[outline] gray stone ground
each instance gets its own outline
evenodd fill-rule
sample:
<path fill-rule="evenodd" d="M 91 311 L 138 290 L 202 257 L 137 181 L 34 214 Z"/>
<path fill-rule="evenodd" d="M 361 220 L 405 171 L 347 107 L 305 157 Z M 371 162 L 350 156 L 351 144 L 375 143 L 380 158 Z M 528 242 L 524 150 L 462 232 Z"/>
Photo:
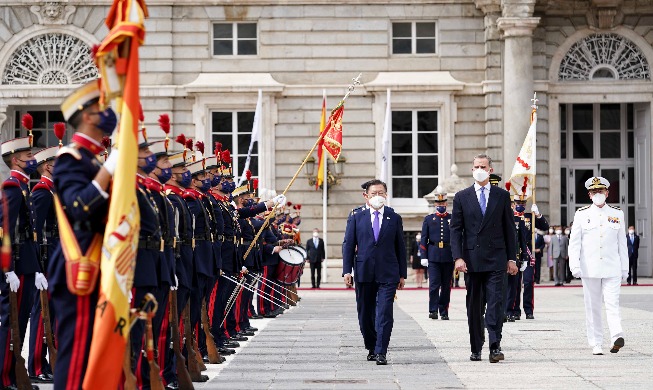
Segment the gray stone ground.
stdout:
<path fill-rule="evenodd" d="M 621 303 L 626 345 L 619 354 L 610 354 L 607 326 L 604 320 L 605 356 L 593 356 L 586 340 L 582 290 L 575 281 L 571 287 L 558 288 L 540 287 L 536 289 L 535 320 L 526 320 L 505 324 L 502 345 L 507 360 L 491 365 L 487 360 L 487 346 L 483 352 L 483 361 L 471 363 L 464 301 L 465 289 L 455 289 L 452 294 L 450 321 L 428 320 L 428 289 L 413 289 L 400 291 L 395 306 L 395 324 L 388 354 L 389 365 L 379 366 L 365 360 L 366 354 L 358 327 L 353 290 L 328 290 L 341 285 L 327 285 L 319 291 L 301 291 L 301 305 L 274 319 L 255 320 L 251 323 L 260 329 L 256 336 L 245 342 L 225 364 L 208 366 L 209 383 L 196 384 L 196 389 L 417 389 L 440 388 L 500 389 L 509 388 L 544 389 L 550 388 L 597 389 L 640 389 L 653 387 L 653 333 L 653 286 L 622 287 Z M 653 280 L 644 278 L 639 284 L 650 284 Z M 42 389 L 53 388 L 41 385 Z"/>

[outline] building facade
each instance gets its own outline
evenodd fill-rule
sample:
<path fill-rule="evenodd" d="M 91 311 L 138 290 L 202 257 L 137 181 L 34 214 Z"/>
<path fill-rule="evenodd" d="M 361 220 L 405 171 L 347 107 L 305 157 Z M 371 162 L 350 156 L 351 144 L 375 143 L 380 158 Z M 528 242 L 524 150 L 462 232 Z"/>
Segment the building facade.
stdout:
<path fill-rule="evenodd" d="M 552 223 L 569 225 L 576 209 L 590 202 L 583 184 L 586 178 L 599 174 L 611 181 L 609 202 L 623 208 L 628 222 L 641 234 L 640 274 L 652 275 L 651 244 L 652 145 L 651 106 L 653 99 L 650 64 L 653 60 L 653 1 L 647 0 L 420 0 L 411 1 L 343 0 L 230 1 L 226 3 L 196 0 L 148 0 L 147 38 L 141 50 L 141 94 L 148 134 L 157 138 L 156 122 L 160 113 L 170 113 L 173 132 L 210 144 L 219 140 L 236 154 L 235 170 L 242 169 L 249 144 L 258 91 L 262 91 L 262 129 L 251 167 L 263 187 L 283 191 L 317 138 L 324 89 L 329 107 L 335 106 L 353 77 L 362 72 L 361 84 L 346 102 L 343 126 L 344 175 L 328 192 L 328 257 L 339 257 L 346 217 L 352 208 L 362 203 L 360 183 L 380 174 L 383 132 L 390 89 L 391 123 L 388 173 L 392 206 L 403 215 L 406 231 L 417 231 L 429 209 L 424 196 L 451 177 L 452 163 L 465 183 L 471 184 L 471 158 L 482 151 L 493 157 L 496 173 L 508 177 L 529 125 L 531 99 L 536 91 L 538 104 L 536 201 Z M 0 129 L 2 142 L 25 133 L 20 127 L 20 115 L 29 111 L 35 118 L 35 141 L 39 147 L 56 145 L 52 124 L 62 119 L 58 103 L 77 85 L 98 75 L 89 52 L 108 33 L 103 21 L 111 1 L 0 1 Z M 322 225 L 322 193 L 314 191 L 303 171 L 288 193 L 290 201 L 302 204 L 302 232 Z"/>

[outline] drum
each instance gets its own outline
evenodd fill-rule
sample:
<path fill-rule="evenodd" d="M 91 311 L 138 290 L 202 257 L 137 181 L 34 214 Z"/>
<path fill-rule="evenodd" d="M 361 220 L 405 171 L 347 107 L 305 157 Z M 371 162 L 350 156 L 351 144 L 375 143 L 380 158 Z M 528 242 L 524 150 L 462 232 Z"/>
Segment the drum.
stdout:
<path fill-rule="evenodd" d="M 297 246 L 292 246 L 291 248 L 296 250 L 300 252 L 303 256 L 304 259 L 307 259 L 307 252 L 305 248 L 299 245 L 295 245 Z"/>
<path fill-rule="evenodd" d="M 283 249 L 279 252 L 280 260 L 277 266 L 275 276 L 278 281 L 283 284 L 292 284 L 298 281 L 304 266 L 305 259 L 303 254 L 299 251 L 292 247 Z"/>

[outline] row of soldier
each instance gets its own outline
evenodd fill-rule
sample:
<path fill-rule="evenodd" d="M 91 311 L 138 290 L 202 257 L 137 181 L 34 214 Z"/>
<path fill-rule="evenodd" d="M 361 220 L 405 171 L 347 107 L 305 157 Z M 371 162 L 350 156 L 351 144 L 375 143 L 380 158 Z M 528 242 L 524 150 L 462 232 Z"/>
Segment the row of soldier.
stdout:
<path fill-rule="evenodd" d="M 134 374 L 139 388 L 150 388 L 150 383 L 160 381 L 168 389 L 193 387 L 190 382 L 209 380 L 199 372 L 204 363 L 220 363 L 256 330 L 249 322 L 250 316 L 276 317 L 297 300 L 296 293 L 288 297 L 288 291 L 293 289 L 273 280 L 281 249 L 297 242 L 298 206 L 294 207 L 293 215 L 283 214 L 264 224 L 268 212 L 287 207 L 285 196 L 268 191 L 270 199 L 259 202 L 255 201 L 257 183 L 249 177 L 238 189 L 233 179 L 230 153 L 216 145 L 215 156 L 194 158 L 193 143 L 182 135 L 176 139 L 181 149 L 173 152 L 169 139 L 149 143 L 144 129 L 139 132 L 136 193 L 140 215 L 140 228 L 131 299 L 131 307 L 138 308 L 155 298 L 159 308 L 149 322 L 135 321 L 130 332 L 130 372 L 125 370 L 126 384 Z M 119 150 L 114 147 L 109 154 L 107 140 L 117 126 L 117 116 L 110 108 L 100 112 L 98 83 L 92 81 L 71 94 L 61 106 L 64 117 L 75 132 L 68 146 L 47 148 L 32 155 L 32 135 L 2 143 L 2 157 L 12 174 L 3 184 L 8 227 L 3 233 L 10 238 L 13 250 L 9 270 L 0 277 L 0 360 L 2 389 L 20 388 L 22 367 L 16 363 L 20 354 L 13 353 L 18 344 L 9 325 L 17 316 L 20 338 L 24 338 L 29 319 L 30 333 L 28 373 L 31 381 L 53 382 L 56 389 L 82 388 L 88 362 L 99 284 L 91 280 L 88 294 L 75 290 L 89 276 L 75 268 L 74 252 L 99 260 L 107 218 L 111 180 L 116 168 Z M 48 289 L 51 303 L 49 314 L 56 338 L 56 366 L 52 355 L 47 359 L 40 297 Z M 9 292 L 17 294 L 17 313 L 11 313 Z M 41 177 L 30 193 L 30 177 L 37 170 Z M 158 354 L 146 354 L 148 336 Z M 162 129 L 168 134 L 169 124 L 162 115 L 160 122 Z M 179 366 L 181 348 L 187 364 Z M 255 293 L 258 309 L 252 307 Z M 196 146 L 204 156 L 203 144 Z M 114 236 L 124 230 L 119 226 Z"/>

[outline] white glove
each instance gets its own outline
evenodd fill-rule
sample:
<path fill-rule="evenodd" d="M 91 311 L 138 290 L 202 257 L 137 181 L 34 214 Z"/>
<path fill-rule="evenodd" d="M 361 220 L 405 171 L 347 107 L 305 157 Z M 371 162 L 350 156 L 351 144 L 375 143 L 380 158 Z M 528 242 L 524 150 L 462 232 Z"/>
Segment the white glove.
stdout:
<path fill-rule="evenodd" d="M 131 303 L 133 298 L 132 292 L 131 289 L 128 292 L 128 303 Z"/>
<path fill-rule="evenodd" d="M 622 269 L 622 281 L 626 281 L 628 276 L 628 271 L 623 271 Z"/>
<path fill-rule="evenodd" d="M 575 278 L 582 278 L 582 272 L 580 268 L 576 268 L 571 270 L 572 274 Z"/>
<path fill-rule="evenodd" d="M 519 270 L 522 272 L 525 270 L 528 265 L 528 262 L 524 261 L 523 260 Z"/>
<path fill-rule="evenodd" d="M 119 151 L 117 148 L 113 148 L 107 159 L 103 165 L 104 168 L 113 176 L 114 173 L 116 168 L 119 155 Z"/>
<path fill-rule="evenodd" d="M 428 267 L 428 259 L 426 258 L 422 258 L 420 261 L 421 265 L 425 267 Z"/>
<path fill-rule="evenodd" d="M 243 274 L 247 274 L 248 273 L 248 269 L 244 266 L 242 266 L 241 271 Z"/>
<path fill-rule="evenodd" d="M 46 278 L 42 273 L 38 272 L 36 272 L 35 277 L 35 287 L 39 290 L 47 290 L 48 286 L 48 283 Z"/>
<path fill-rule="evenodd" d="M 175 274 L 174 278 L 175 280 L 174 285 L 171 285 L 170 288 L 171 291 L 176 291 L 178 289 L 179 281 L 178 283 L 178 278 Z"/>
<path fill-rule="evenodd" d="M 11 291 L 15 293 L 17 292 L 20 286 L 20 281 L 15 272 L 11 271 L 5 273 L 6 281 L 9 285 Z"/>
<path fill-rule="evenodd" d="M 280 205 L 285 205 L 286 203 L 286 199 L 285 195 L 281 194 L 283 195 L 278 195 L 272 199 L 275 205 L 275 206 Z"/>
<path fill-rule="evenodd" d="M 537 216 L 538 215 L 540 215 L 540 213 L 538 208 L 536 204 L 532 204 L 531 208 L 531 212 Z"/>

